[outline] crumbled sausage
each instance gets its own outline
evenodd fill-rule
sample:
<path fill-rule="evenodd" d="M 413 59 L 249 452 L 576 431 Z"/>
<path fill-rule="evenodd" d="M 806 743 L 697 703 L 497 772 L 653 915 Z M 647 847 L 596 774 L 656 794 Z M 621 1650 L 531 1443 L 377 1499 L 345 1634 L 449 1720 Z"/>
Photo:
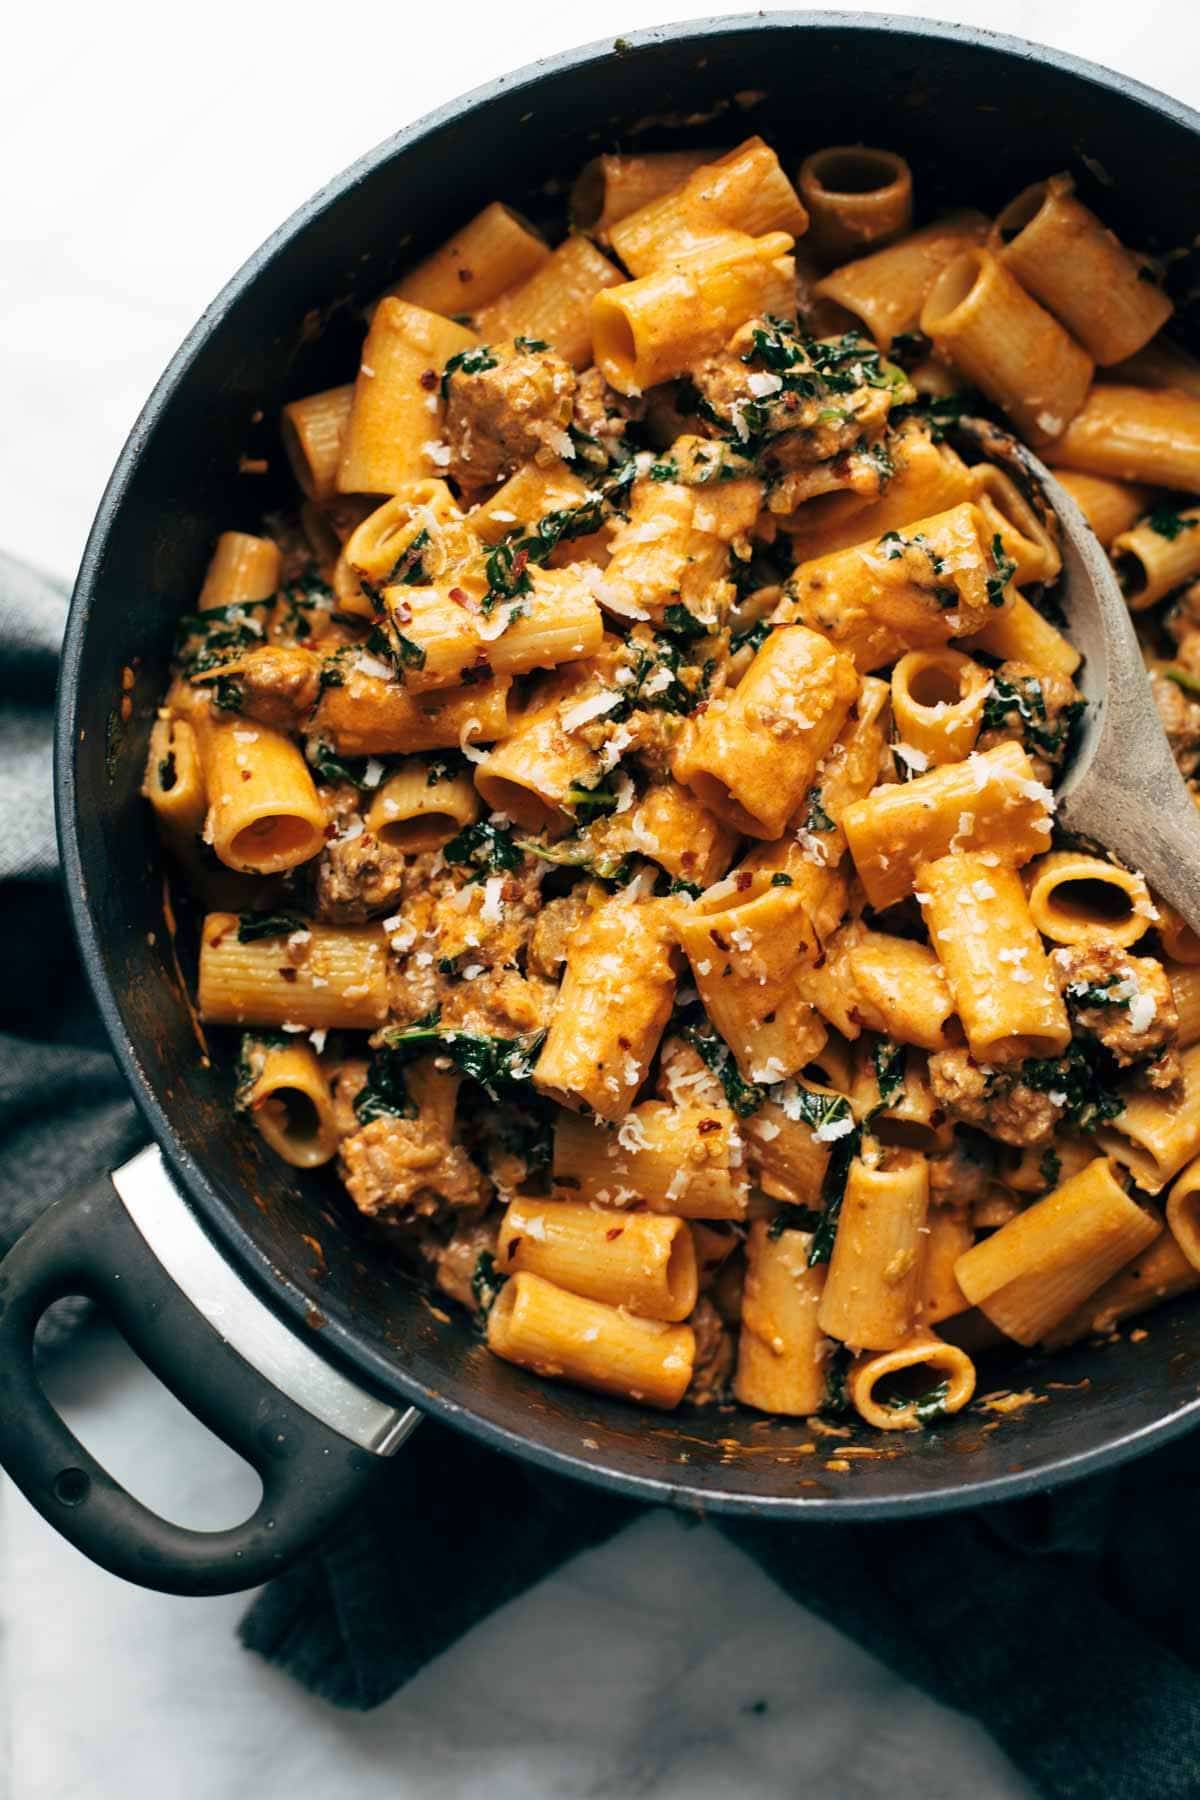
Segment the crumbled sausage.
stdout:
<path fill-rule="evenodd" d="M 497 360 L 473 372 L 458 368 L 448 376 L 444 431 L 450 450 L 449 473 L 469 488 L 493 485 L 528 460 L 548 461 L 569 454 L 572 446 L 566 428 L 571 419 L 576 383 L 572 367 L 551 352 L 526 352 L 497 348 L 490 353 Z"/>
<path fill-rule="evenodd" d="M 1100 943 L 1061 947 L 1052 953 L 1051 964 L 1056 982 L 1065 999 L 1076 1031 L 1086 1033 L 1106 1048 L 1122 1068 L 1160 1058 L 1175 1044 L 1179 1022 L 1169 977 L 1157 959 L 1134 956 L 1113 945 Z"/>
<path fill-rule="evenodd" d="M 422 1115 L 410 1119 L 388 1115 L 375 1119 L 342 1141 L 339 1153 L 343 1178 L 353 1201 L 363 1214 L 390 1224 L 404 1224 L 418 1218 L 431 1218 L 482 1204 L 489 1194 L 485 1179 L 461 1146 L 448 1140 L 438 1120 Z"/>
<path fill-rule="evenodd" d="M 712 1301 L 702 1295 L 688 1321 L 696 1334 L 696 1353 L 692 1377 L 686 1396 L 696 1406 L 708 1405 L 726 1398 L 734 1363 L 735 1345 L 733 1332 L 725 1325 Z"/>
<path fill-rule="evenodd" d="M 489 1219 L 470 1224 L 457 1230 L 448 1243 L 438 1246 L 433 1254 L 436 1285 L 443 1293 L 472 1312 L 480 1311 L 480 1302 L 472 1284 L 480 1255 L 496 1253 L 499 1219 L 494 1215 Z"/>
<path fill-rule="evenodd" d="M 386 844 L 365 829 L 356 835 L 336 837 L 326 844 L 317 865 L 315 881 L 315 914 L 320 920 L 340 924 L 360 923 L 396 908 L 405 890 L 406 858 L 402 851 Z"/>
<path fill-rule="evenodd" d="M 321 662 L 311 650 L 278 645 L 252 650 L 238 660 L 231 678 L 240 696 L 237 710 L 245 716 L 278 730 L 293 731 L 307 719 L 316 701 Z"/>
<path fill-rule="evenodd" d="M 1069 748 L 1072 725 L 1082 705 L 1080 692 L 1068 677 L 1043 670 L 1015 660 L 1003 663 L 995 674 L 987 702 L 988 727 L 979 736 L 976 747 L 981 753 L 1009 740 L 1021 743 L 1029 756 L 1037 780 L 1050 783 L 1061 768 Z M 1003 711 L 1006 698 L 1011 702 Z"/>
<path fill-rule="evenodd" d="M 936 1103 L 950 1119 L 977 1126 L 987 1134 L 1003 1142 L 1019 1146 L 1045 1144 L 1051 1139 L 1064 1109 L 1046 1092 L 1034 1089 L 1020 1079 L 1019 1073 L 988 1071 L 975 1062 L 964 1048 L 954 1048 L 931 1055 L 928 1066 L 931 1089 Z"/>
<path fill-rule="evenodd" d="M 1200 704 L 1160 670 L 1155 669 L 1150 671 L 1150 686 L 1157 710 L 1176 762 L 1185 778 L 1192 779 L 1197 775 L 1200 762 Z M 1197 640 L 1200 648 L 1200 635 Z"/>

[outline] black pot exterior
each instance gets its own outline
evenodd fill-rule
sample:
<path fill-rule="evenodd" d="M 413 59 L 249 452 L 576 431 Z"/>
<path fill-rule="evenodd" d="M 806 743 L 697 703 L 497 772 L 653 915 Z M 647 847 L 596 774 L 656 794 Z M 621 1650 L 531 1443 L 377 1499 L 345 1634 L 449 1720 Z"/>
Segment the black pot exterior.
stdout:
<path fill-rule="evenodd" d="M 444 1323 L 381 1257 L 331 1180 L 302 1178 L 267 1154 L 254 1131 L 231 1121 L 229 1067 L 201 1068 L 164 932 L 158 854 L 139 790 L 148 729 L 163 685 L 175 617 L 190 605 L 218 530 L 252 528 L 287 489 L 275 424 L 282 401 L 348 378 L 361 334 L 356 308 L 482 204 L 498 196 L 548 219 L 563 206 L 544 189 L 602 149 L 734 141 L 760 131 L 793 162 L 821 143 L 867 141 L 901 149 L 913 162 L 921 212 L 956 203 L 998 207 L 1032 179 L 1069 167 L 1112 224 L 1149 248 L 1189 242 L 1200 212 L 1200 116 L 1119 77 L 1034 46 L 960 28 L 855 14 L 773 14 L 664 28 L 568 54 L 502 79 L 397 135 L 319 193 L 254 256 L 200 320 L 150 398 L 107 488 L 81 567 L 65 644 L 58 724 L 57 795 L 64 870 L 87 970 L 120 1062 L 150 1126 L 213 1239 L 282 1316 L 319 1334 L 324 1353 L 378 1392 L 412 1401 L 494 1444 L 558 1469 L 676 1505 L 790 1518 L 842 1519 L 934 1510 L 1016 1495 L 1129 1457 L 1200 1420 L 1200 1307 L 1183 1303 L 1153 1318 L 1149 1338 L 1001 1368 L 994 1384 L 1049 1395 L 989 1428 L 973 1413 L 928 1436 L 893 1434 L 882 1457 L 855 1459 L 848 1473 L 825 1468 L 845 1445 L 805 1426 L 726 1410 L 662 1416 L 541 1382 L 495 1360 L 462 1322 Z M 267 477 L 238 474 L 242 456 L 269 458 Z M 119 715 L 124 670 L 133 670 L 132 717 Z"/>

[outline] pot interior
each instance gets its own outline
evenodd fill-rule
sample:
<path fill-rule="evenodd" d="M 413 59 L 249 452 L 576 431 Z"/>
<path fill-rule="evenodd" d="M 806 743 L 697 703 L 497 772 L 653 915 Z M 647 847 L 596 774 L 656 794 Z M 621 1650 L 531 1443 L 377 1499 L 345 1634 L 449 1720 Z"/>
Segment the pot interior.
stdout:
<path fill-rule="evenodd" d="M 276 424 L 283 401 L 350 378 L 362 332 L 356 308 L 487 201 L 500 197 L 545 223 L 563 218 L 562 182 L 600 150 L 734 143 L 756 131 L 778 147 L 789 169 L 814 147 L 865 141 L 901 151 L 914 166 L 919 221 L 948 204 L 999 208 L 1029 182 L 1063 168 L 1131 243 L 1158 250 L 1189 241 L 1200 212 L 1200 120 L 1112 76 L 953 28 L 778 15 L 655 32 L 524 72 L 383 146 L 309 205 L 239 275 L 186 342 L 136 428 L 105 499 L 80 576 L 64 665 L 59 780 L 65 869 L 86 958 L 120 1057 L 152 1125 L 214 1234 L 279 1307 L 320 1333 L 328 1351 L 379 1388 L 405 1394 L 498 1442 L 684 1504 L 830 1515 L 959 1504 L 981 1483 L 1013 1492 L 1182 1424 L 1200 1402 L 1200 1304 L 1151 1315 L 1148 1340 L 981 1367 L 980 1393 L 1003 1387 L 1036 1396 L 1009 1415 L 972 1409 L 930 1435 L 899 1433 L 835 1471 L 850 1438 L 733 1409 L 659 1415 L 542 1382 L 492 1358 L 477 1335 L 400 1279 L 330 1177 L 289 1170 L 230 1112 L 232 1044 L 214 1033 L 218 1067 L 202 1068 L 164 932 L 159 856 L 139 790 L 148 731 L 164 681 L 175 617 L 192 604 L 216 533 L 233 526 L 251 530 L 290 492 Z M 132 717 L 120 719 L 123 669 L 134 670 Z M 242 456 L 268 458 L 267 475 L 238 474 Z M 1175 268 L 1177 292 L 1196 284 L 1186 261 Z"/>

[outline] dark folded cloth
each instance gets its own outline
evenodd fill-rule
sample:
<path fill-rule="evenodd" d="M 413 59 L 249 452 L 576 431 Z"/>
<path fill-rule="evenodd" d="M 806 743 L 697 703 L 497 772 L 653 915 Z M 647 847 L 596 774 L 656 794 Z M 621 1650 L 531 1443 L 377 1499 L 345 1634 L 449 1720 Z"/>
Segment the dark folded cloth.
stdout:
<path fill-rule="evenodd" d="M 1039 1791 L 1058 1800 L 1178 1800 L 1200 1794 L 1200 1584 L 1190 1558 L 1200 1492 L 1200 1438 L 1189 1439 L 1114 1473 L 1052 1495 L 967 1514 L 891 1525 L 791 1527 L 720 1519 L 715 1525 L 789 1593 L 941 1701 L 976 1716 Z M 242 1641 L 336 1705 L 375 1707 L 479 1621 L 576 1555 L 618 1532 L 642 1510 L 630 1501 L 537 1473 L 431 1421 L 406 1445 L 361 1506 L 305 1561 L 274 1582 L 253 1604 L 241 1627 Z M 43 1206 L 135 1148 L 140 1131 L 89 1006 L 58 891 L 50 805 L 50 717 L 57 646 L 66 607 L 61 588 L 0 557 L 0 1250 L 7 1247 Z"/>

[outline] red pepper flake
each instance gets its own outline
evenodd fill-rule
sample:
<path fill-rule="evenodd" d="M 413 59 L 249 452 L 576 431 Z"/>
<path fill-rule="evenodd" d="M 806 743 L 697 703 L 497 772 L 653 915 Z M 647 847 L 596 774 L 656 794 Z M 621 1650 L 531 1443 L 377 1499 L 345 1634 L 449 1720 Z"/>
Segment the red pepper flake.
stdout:
<path fill-rule="evenodd" d="M 614 1227 L 606 1231 L 605 1235 L 606 1241 L 614 1241 L 622 1235 L 624 1231 L 625 1227 Z"/>
<path fill-rule="evenodd" d="M 629 1050 L 631 1047 L 631 1041 L 625 1036 L 618 1036 L 618 1046 L 624 1050 Z"/>
<path fill-rule="evenodd" d="M 474 279 L 474 271 L 470 268 L 465 266 L 458 269 L 457 274 L 460 283 L 466 284 Z"/>
<path fill-rule="evenodd" d="M 707 1135 L 720 1130 L 720 1122 L 715 1119 L 709 1119 L 707 1118 L 699 1122 L 697 1129 L 699 1134 L 703 1135 Z"/>
<path fill-rule="evenodd" d="M 124 694 L 121 699 L 119 708 L 121 720 L 127 723 L 132 715 L 133 707 L 132 700 L 129 694 Z"/>
<path fill-rule="evenodd" d="M 469 596 L 461 586 L 454 586 L 449 591 L 449 598 L 461 607 L 469 609 L 470 605 Z"/>
<path fill-rule="evenodd" d="M 520 578 L 524 573 L 529 561 L 529 553 L 527 549 L 520 549 L 514 557 L 512 565 L 512 577 L 514 581 Z"/>
<path fill-rule="evenodd" d="M 710 930 L 711 941 L 723 952 L 728 953 L 731 947 L 729 942 L 723 938 L 717 930 L 714 928 Z"/>
<path fill-rule="evenodd" d="M 247 782 L 251 780 L 253 775 L 252 771 L 248 769 L 244 769 L 240 771 L 240 778 L 243 782 Z"/>
<path fill-rule="evenodd" d="M 753 877 L 751 872 L 746 870 L 741 870 L 737 872 L 735 879 L 738 892 L 746 892 L 753 885 Z"/>
<path fill-rule="evenodd" d="M 297 979 L 297 971 L 294 967 L 281 966 L 276 970 L 281 979 L 289 983 L 294 983 Z"/>
<path fill-rule="evenodd" d="M 439 379 L 436 371 L 431 368 L 422 373 L 419 379 L 420 385 L 424 390 L 431 392 L 437 388 Z"/>

